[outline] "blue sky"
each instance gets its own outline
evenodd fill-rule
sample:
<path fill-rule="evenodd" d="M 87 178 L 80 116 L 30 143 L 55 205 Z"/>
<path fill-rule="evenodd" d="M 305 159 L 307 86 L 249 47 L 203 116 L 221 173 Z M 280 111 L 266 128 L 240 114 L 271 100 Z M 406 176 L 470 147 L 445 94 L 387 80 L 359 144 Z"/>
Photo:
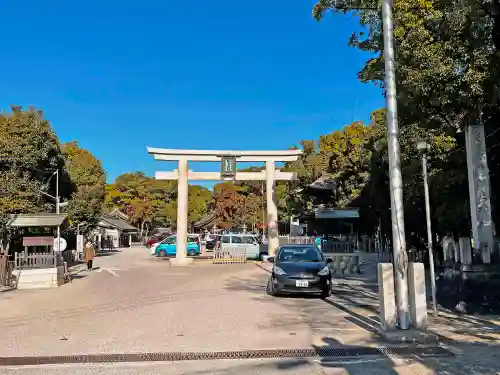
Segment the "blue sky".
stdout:
<path fill-rule="evenodd" d="M 146 152 L 146 147 L 216 149 L 285 149 L 303 139 L 313 139 L 358 119 L 367 119 L 371 110 L 384 106 L 379 88 L 357 82 L 356 73 L 369 56 L 347 46 L 347 37 L 359 27 L 356 18 L 332 14 L 319 24 L 310 16 L 314 0 L 264 1 L 241 2 L 237 1 L 109 0 L 70 1 L 66 0 L 4 0 L 0 3 L 2 46 L 0 61 L 0 107 L 6 109 L 12 104 L 38 106 L 52 123 L 62 142 L 76 140 L 101 160 L 111 181 L 124 172 L 140 170 L 152 175 L 155 170 L 172 170 L 173 164 L 156 162 Z M 194 170 L 218 170 L 217 165 L 198 163 L 189 167 Z"/>

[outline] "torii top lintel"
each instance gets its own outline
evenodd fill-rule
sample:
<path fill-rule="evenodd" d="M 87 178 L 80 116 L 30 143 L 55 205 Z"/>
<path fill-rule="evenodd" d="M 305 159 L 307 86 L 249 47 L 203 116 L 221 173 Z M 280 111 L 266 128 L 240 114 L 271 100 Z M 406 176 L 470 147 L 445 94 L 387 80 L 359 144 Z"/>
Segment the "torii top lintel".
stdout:
<path fill-rule="evenodd" d="M 272 161 L 277 162 L 296 161 L 303 151 L 298 149 L 288 150 L 274 150 L 270 151 L 264 150 L 199 150 L 173 149 L 167 149 L 147 147 L 148 153 L 153 155 L 156 160 L 171 161 L 183 160 L 211 162 L 221 161 L 221 158 L 225 156 L 231 157 L 235 157 L 238 162 L 259 162 Z"/>

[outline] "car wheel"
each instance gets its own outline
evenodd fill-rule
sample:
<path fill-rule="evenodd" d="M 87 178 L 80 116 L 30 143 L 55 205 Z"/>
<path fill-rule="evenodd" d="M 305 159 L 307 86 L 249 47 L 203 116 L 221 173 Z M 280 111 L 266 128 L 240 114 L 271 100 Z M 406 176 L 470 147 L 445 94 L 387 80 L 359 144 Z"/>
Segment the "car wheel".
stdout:
<path fill-rule="evenodd" d="M 195 250 L 193 249 L 189 249 L 188 251 L 188 255 L 191 256 L 196 256 L 197 254 Z"/>
<path fill-rule="evenodd" d="M 264 257 L 268 254 L 264 253 L 260 253 L 259 256 L 260 261 L 264 261 Z"/>
<path fill-rule="evenodd" d="M 165 250 L 161 250 L 159 253 L 160 258 L 161 257 L 165 257 L 167 255 Z"/>
<path fill-rule="evenodd" d="M 322 292 L 321 294 L 321 298 L 324 299 L 329 298 L 332 294 L 332 286 L 330 282 L 330 285 L 325 288 Z"/>
<path fill-rule="evenodd" d="M 274 285 L 272 282 L 272 278 L 269 278 L 266 288 L 266 293 L 271 296 L 276 297 L 277 295 Z"/>

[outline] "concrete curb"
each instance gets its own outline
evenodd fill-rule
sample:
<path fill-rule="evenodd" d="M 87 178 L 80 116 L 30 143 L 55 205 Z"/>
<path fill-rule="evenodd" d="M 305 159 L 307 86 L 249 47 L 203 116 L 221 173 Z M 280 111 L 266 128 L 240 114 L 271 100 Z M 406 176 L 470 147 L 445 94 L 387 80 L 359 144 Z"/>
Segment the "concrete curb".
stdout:
<path fill-rule="evenodd" d="M 422 331 L 413 329 L 407 330 L 390 331 L 388 332 L 378 329 L 379 335 L 389 342 L 391 343 L 406 344 L 417 344 L 434 345 L 439 342 L 439 336 L 431 332 Z"/>

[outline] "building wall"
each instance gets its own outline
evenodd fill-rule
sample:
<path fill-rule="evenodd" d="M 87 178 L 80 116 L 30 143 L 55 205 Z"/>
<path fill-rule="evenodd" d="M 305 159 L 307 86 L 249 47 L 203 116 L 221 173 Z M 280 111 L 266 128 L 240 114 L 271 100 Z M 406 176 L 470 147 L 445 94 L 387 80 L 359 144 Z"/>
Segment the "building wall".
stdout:
<path fill-rule="evenodd" d="M 121 230 L 101 227 L 98 227 L 92 235 L 92 239 L 96 247 L 96 249 L 100 250 L 109 249 L 109 242 L 108 238 L 110 238 L 112 242 L 112 248 L 128 247 L 132 245 L 132 234 L 127 233 L 123 233 Z"/>

